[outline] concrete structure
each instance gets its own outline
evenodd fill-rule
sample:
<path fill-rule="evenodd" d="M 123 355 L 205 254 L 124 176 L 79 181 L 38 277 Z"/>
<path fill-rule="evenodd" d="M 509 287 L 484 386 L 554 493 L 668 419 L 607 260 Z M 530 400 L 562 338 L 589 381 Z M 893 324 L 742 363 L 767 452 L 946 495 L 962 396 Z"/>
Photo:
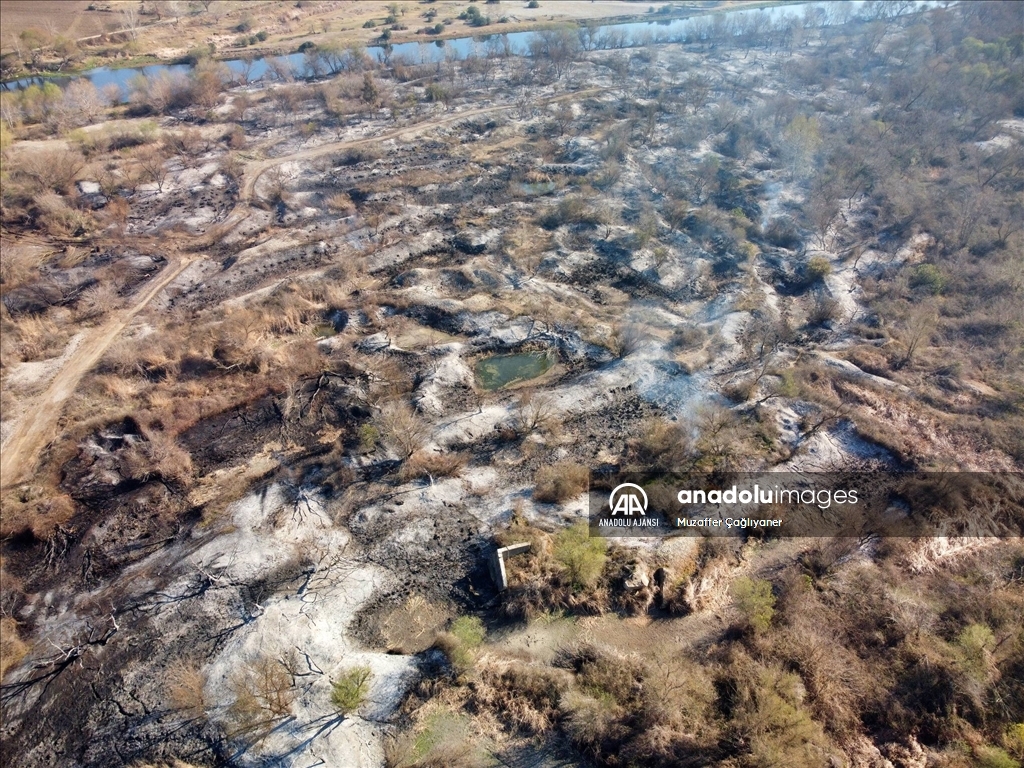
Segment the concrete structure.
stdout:
<path fill-rule="evenodd" d="M 508 583 L 505 565 L 505 559 L 529 552 L 532 545 L 528 542 L 523 542 L 496 549 L 489 561 L 489 567 L 492 578 L 499 591 L 505 591 L 508 587 Z"/>

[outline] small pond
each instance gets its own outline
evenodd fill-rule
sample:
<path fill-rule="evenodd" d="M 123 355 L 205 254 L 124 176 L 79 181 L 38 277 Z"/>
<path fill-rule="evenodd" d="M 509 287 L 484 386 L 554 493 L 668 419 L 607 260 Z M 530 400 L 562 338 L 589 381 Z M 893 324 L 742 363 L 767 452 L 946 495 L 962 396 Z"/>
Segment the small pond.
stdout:
<path fill-rule="evenodd" d="M 552 192 L 556 189 L 556 184 L 550 180 L 545 182 L 523 183 L 520 186 L 523 192 L 530 196 L 539 196 L 548 194 Z"/>
<path fill-rule="evenodd" d="M 505 355 L 496 355 L 480 359 L 475 366 L 475 375 L 480 386 L 486 390 L 495 390 L 515 382 L 537 378 L 551 369 L 554 364 L 554 357 L 546 351 Z"/>

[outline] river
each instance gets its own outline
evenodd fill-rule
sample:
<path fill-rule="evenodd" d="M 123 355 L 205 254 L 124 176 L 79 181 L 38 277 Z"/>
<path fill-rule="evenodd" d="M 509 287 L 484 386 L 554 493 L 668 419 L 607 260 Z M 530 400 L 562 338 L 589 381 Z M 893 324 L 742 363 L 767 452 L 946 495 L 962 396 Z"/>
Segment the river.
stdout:
<path fill-rule="evenodd" d="M 594 37 L 600 44 L 596 47 L 630 47 L 649 42 L 679 42 L 700 31 L 700 25 L 708 25 L 707 18 L 721 17 L 731 23 L 742 23 L 754 14 L 762 14 L 766 22 L 773 23 L 786 16 L 801 16 L 811 9 L 829 10 L 844 5 L 854 10 L 865 3 L 861 1 L 849 3 L 814 2 L 787 4 L 670 19 L 653 19 L 623 24 L 606 24 L 592 28 Z M 463 58 L 474 52 L 485 53 L 490 49 L 507 49 L 518 55 L 528 54 L 530 44 L 540 33 L 536 31 L 500 33 L 500 25 L 492 24 L 487 29 L 496 32 L 465 37 L 368 46 L 366 52 L 379 60 L 404 60 L 414 63 L 443 60 L 446 56 Z M 161 75 L 187 75 L 194 67 L 186 63 L 159 63 L 153 66 L 120 68 L 100 67 L 80 74 L 67 76 L 53 75 L 28 77 L 4 83 L 3 88 L 10 91 L 49 81 L 61 86 L 85 77 L 99 89 L 114 84 L 120 86 L 123 99 L 127 97 L 132 79 L 140 75 L 150 79 Z M 223 61 L 234 76 L 246 75 L 246 81 L 253 82 L 265 78 L 270 71 L 267 61 L 274 56 L 251 59 L 234 58 Z M 295 73 L 309 75 L 304 52 L 284 55 Z M 824 15 L 819 17 L 818 23 L 827 24 L 828 18 Z"/>
<path fill-rule="evenodd" d="M 673 19 L 653 19 L 636 22 L 597 25 L 590 28 L 597 48 L 631 47 L 649 42 L 680 42 L 701 36 L 710 19 L 720 18 L 730 23 L 745 23 L 752 15 L 761 15 L 765 22 L 773 24 L 787 17 L 802 17 L 811 11 L 815 24 L 825 24 L 854 15 L 867 3 L 863 0 L 852 2 L 824 2 L 790 3 L 755 9 L 738 10 Z M 501 33 L 498 23 L 487 27 L 495 32 L 463 37 L 367 46 L 366 53 L 379 61 L 396 61 L 401 59 L 414 64 L 444 60 L 448 57 L 464 58 L 475 52 L 483 54 L 491 50 L 507 50 L 516 55 L 528 55 L 531 43 L 541 31 Z M 70 76 L 51 75 L 26 77 L 2 84 L 4 89 L 14 90 L 49 81 L 63 86 L 78 78 L 88 78 L 99 90 L 114 83 L 121 88 L 122 99 L 127 99 L 132 79 L 140 75 L 150 78 L 162 75 L 187 75 L 193 67 L 185 62 L 120 68 L 100 67 Z M 265 79 L 272 71 L 267 61 L 277 58 L 286 59 L 296 75 L 310 75 L 305 53 L 295 53 L 277 57 L 224 60 L 235 78 L 244 74 L 247 82 Z M 921 9 L 937 3 L 924 1 L 916 4 Z M 838 16 L 833 14 L 840 8 L 849 9 Z"/>

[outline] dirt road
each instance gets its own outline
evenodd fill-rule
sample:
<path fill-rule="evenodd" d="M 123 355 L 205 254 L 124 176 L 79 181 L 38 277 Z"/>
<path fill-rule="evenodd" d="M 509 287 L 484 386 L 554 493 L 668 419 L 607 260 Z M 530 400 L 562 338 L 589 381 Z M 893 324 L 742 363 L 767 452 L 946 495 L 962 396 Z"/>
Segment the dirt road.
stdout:
<path fill-rule="evenodd" d="M 46 390 L 29 405 L 0 454 L 0 488 L 9 487 L 27 479 L 35 468 L 39 453 L 52 437 L 64 402 L 74 391 L 82 377 L 95 365 L 106 350 L 138 312 L 191 263 L 191 258 L 172 257 L 164 273 L 130 309 L 117 314 L 83 341 L 56 375 Z M 333 142 L 280 157 L 254 161 L 246 167 L 237 204 L 225 219 L 206 232 L 203 242 L 211 245 L 229 232 L 247 217 L 256 182 L 267 171 L 283 163 L 313 159 L 339 150 L 411 135 L 443 125 L 468 119 L 484 114 L 512 109 L 515 105 L 501 104 L 445 114 L 432 119 L 368 137 Z M 534 102 L 536 106 L 571 98 L 578 98 L 605 90 L 595 88 L 554 96 Z"/>
<path fill-rule="evenodd" d="M 516 108 L 514 104 L 501 104 L 445 114 L 429 120 L 409 125 L 384 133 L 356 139 L 349 139 L 325 144 L 283 156 L 255 161 L 247 164 L 239 193 L 239 201 L 225 219 L 208 230 L 204 241 L 205 245 L 212 245 L 244 220 L 258 179 L 269 170 L 283 163 L 314 159 L 340 150 L 367 145 L 397 138 L 407 138 L 417 133 L 447 124 L 473 118 L 480 115 Z M 576 99 L 608 90 L 603 88 L 593 88 L 550 97 L 533 102 L 534 107 L 569 99 Z"/>
<path fill-rule="evenodd" d="M 131 307 L 114 315 L 82 341 L 44 391 L 28 407 L 0 452 L 0 488 L 6 488 L 28 479 L 35 469 L 39 454 L 52 437 L 65 401 L 75 390 L 80 380 L 99 360 L 110 345 L 120 334 L 132 319 L 196 258 L 173 256 L 159 277 Z"/>

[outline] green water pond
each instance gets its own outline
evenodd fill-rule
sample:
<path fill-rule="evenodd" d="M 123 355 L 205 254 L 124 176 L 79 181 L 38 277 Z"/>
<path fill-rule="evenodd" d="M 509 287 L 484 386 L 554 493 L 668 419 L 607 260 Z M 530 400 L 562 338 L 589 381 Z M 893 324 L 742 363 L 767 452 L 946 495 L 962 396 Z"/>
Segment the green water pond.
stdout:
<path fill-rule="evenodd" d="M 524 193 L 530 196 L 540 196 L 548 194 L 556 189 L 556 183 L 549 181 L 544 182 L 526 183 L 519 184 Z"/>
<path fill-rule="evenodd" d="M 486 390 L 495 390 L 515 382 L 536 378 L 547 372 L 554 364 L 553 356 L 546 352 L 533 352 L 507 355 L 496 355 L 480 359 L 475 365 L 475 375 L 480 386 Z"/>

